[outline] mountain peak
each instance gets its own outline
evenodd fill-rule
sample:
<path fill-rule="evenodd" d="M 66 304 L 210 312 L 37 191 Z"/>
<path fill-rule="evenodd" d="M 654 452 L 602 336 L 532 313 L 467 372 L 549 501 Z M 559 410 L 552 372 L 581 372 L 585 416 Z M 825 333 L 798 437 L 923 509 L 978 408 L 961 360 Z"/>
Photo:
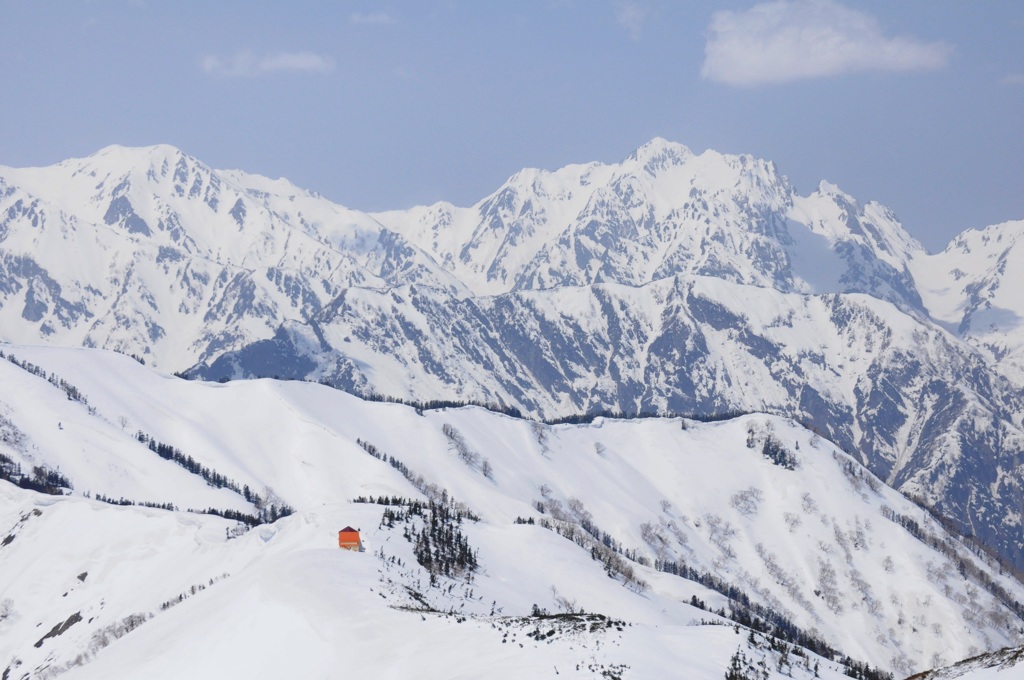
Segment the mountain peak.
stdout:
<path fill-rule="evenodd" d="M 826 196 L 834 196 L 842 198 L 849 202 L 855 202 L 854 198 L 842 190 L 838 185 L 823 179 L 819 183 L 816 193 Z"/>
<path fill-rule="evenodd" d="M 102 148 L 84 159 L 78 159 L 85 162 L 108 164 L 127 167 L 157 166 L 167 162 L 173 164 L 184 158 L 193 163 L 201 162 L 174 146 L 167 144 L 158 144 L 146 146 L 128 146 L 113 144 Z"/>
<path fill-rule="evenodd" d="M 627 157 L 626 161 L 636 161 L 644 164 L 647 169 L 652 166 L 667 166 L 676 165 L 683 162 L 695 154 L 685 145 L 667 140 L 660 137 L 656 137 L 638 148 Z"/>
<path fill-rule="evenodd" d="M 128 145 L 113 144 L 103 147 L 94 153 L 89 157 L 107 157 L 120 154 L 143 155 L 181 155 L 185 153 L 173 145 L 162 143 L 158 143 L 151 145 L 132 146 Z"/>

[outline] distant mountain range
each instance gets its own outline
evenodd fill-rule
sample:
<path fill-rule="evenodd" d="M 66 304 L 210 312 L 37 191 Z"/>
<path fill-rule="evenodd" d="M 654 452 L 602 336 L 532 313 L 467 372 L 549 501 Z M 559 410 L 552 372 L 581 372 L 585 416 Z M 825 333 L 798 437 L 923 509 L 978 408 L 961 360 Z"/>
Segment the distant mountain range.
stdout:
<path fill-rule="evenodd" d="M 928 254 L 885 206 L 858 201 L 825 182 L 803 197 L 769 161 L 708 151 L 701 154 L 657 138 L 617 164 L 574 165 L 556 171 L 524 170 L 468 209 L 442 204 L 371 215 L 349 210 L 282 180 L 213 169 L 172 147 L 112 148 L 46 168 L 0 169 L 0 339 L 8 342 L 100 347 L 137 355 L 158 368 L 209 380 L 270 376 L 321 381 L 366 396 L 488 403 L 547 420 L 605 412 L 714 414 L 763 411 L 797 419 L 831 439 L 895 487 L 931 505 L 1024 570 L 1024 327 L 1022 221 L 962 233 L 942 254 Z"/>

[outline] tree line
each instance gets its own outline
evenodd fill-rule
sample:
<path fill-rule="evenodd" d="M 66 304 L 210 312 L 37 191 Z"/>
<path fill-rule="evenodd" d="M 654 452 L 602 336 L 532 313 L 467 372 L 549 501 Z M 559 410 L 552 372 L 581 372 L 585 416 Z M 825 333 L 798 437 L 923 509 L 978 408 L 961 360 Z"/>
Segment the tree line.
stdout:
<path fill-rule="evenodd" d="M 239 494 L 256 507 L 258 512 L 254 515 L 234 510 L 209 508 L 197 511 L 206 514 L 212 514 L 243 522 L 250 526 L 273 522 L 280 518 L 293 514 L 294 509 L 278 499 L 272 497 L 268 491 L 266 498 L 255 492 L 247 485 L 240 485 L 235 481 L 212 468 L 203 465 L 174 446 L 159 441 L 140 430 L 135 436 L 138 441 L 165 460 L 173 462 L 191 473 L 201 477 L 211 486 L 218 488 L 226 488 Z"/>
<path fill-rule="evenodd" d="M 59 471 L 48 467 L 44 465 L 32 466 L 29 472 L 22 472 L 22 465 L 4 454 L 0 454 L 0 480 L 5 480 L 12 483 L 21 488 L 51 495 L 62 495 L 73 488 L 71 481 Z"/>
<path fill-rule="evenodd" d="M 68 399 L 79 403 L 86 407 L 92 415 L 96 413 L 94 407 L 90 406 L 87 399 L 78 388 L 52 372 L 48 373 L 41 367 L 26 361 L 19 360 L 13 355 L 0 351 L 0 358 L 8 360 L 8 361 L 31 374 L 46 380 L 55 387 L 62 390 L 66 394 Z"/>

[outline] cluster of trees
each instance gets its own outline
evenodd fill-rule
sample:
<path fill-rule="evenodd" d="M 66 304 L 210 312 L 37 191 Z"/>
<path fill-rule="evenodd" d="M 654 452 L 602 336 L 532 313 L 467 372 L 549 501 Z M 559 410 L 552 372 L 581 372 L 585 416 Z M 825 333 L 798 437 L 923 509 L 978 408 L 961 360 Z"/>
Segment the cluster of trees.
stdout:
<path fill-rule="evenodd" d="M 293 513 L 293 509 L 286 505 L 278 508 L 276 504 L 271 504 L 259 510 L 257 514 L 246 513 L 231 509 L 221 509 L 210 507 L 206 509 L 200 509 L 188 508 L 187 512 L 218 516 L 229 520 L 236 521 L 251 527 L 274 522 Z"/>
<path fill-rule="evenodd" d="M 746 642 L 751 648 L 764 650 L 768 653 L 756 661 L 748 658 L 741 647 L 732 656 L 725 675 L 726 680 L 765 680 L 770 677 L 769 665 L 773 665 L 778 673 L 792 677 L 792 670 L 797 659 L 802 659 L 802 665 L 808 671 L 812 670 L 811 662 L 805 651 L 798 647 L 790 647 L 787 643 L 768 636 L 759 639 L 751 629 Z M 814 677 L 819 677 L 820 664 L 816 660 L 813 667 Z M 769 657 L 773 662 L 769 664 Z M 847 669 L 848 675 L 851 669 Z"/>
<path fill-rule="evenodd" d="M 766 437 L 762 447 L 762 455 L 774 464 L 789 470 L 795 470 L 799 465 L 798 460 L 795 455 L 773 436 Z"/>
<path fill-rule="evenodd" d="M 761 445 L 762 455 L 774 464 L 789 470 L 794 470 L 799 466 L 799 462 L 795 455 L 787 449 L 775 435 L 772 427 L 770 422 L 761 428 L 764 432 L 759 432 L 757 427 L 753 424 L 748 426 L 746 444 L 747 448 L 755 449 L 759 438 L 763 438 Z"/>
<path fill-rule="evenodd" d="M 175 463 L 189 472 L 201 477 L 211 486 L 218 488 L 226 488 L 240 494 L 257 508 L 258 512 L 254 515 L 232 510 L 218 510 L 213 508 L 197 511 L 207 514 L 212 514 L 243 522 L 251 526 L 275 521 L 293 513 L 295 510 L 277 498 L 268 490 L 263 496 L 251 490 L 248 485 L 240 485 L 235 481 L 211 468 L 202 465 L 190 456 L 183 453 L 180 449 L 159 441 L 140 430 L 134 437 L 162 458 Z"/>
<path fill-rule="evenodd" d="M 165 503 L 160 503 L 144 501 L 135 501 L 121 497 L 117 499 L 101 494 L 97 494 L 93 497 L 99 501 L 114 505 L 123 506 L 139 506 L 169 511 L 176 511 L 178 508 L 169 502 Z"/>
<path fill-rule="evenodd" d="M 1014 613 L 1019 619 L 1024 620 L 1024 605 L 999 584 L 992 579 L 990 575 L 972 560 L 960 554 L 955 543 L 931 532 L 912 517 L 896 512 L 890 506 L 886 505 L 881 508 L 885 518 L 901 526 L 917 539 L 956 563 L 958 572 L 966 580 L 976 582 Z M 1001 570 L 1009 571 L 1020 580 L 1021 573 L 1010 568 L 990 553 L 971 536 L 961 536 L 962 544 L 983 560 L 993 563 Z M 932 512 L 928 507 L 918 502 L 947 532 L 958 535 L 956 523 Z"/>
<path fill-rule="evenodd" d="M 71 481 L 58 470 L 52 469 L 44 465 L 38 466 L 33 466 L 29 472 L 23 472 L 20 464 L 4 454 L 0 454 L 0 479 L 8 481 L 22 488 L 52 495 L 63 495 L 65 491 L 73 488 Z"/>
<path fill-rule="evenodd" d="M 863 493 L 861 486 L 866 485 L 872 492 L 876 494 L 880 493 L 882 483 L 875 475 L 859 464 L 841 455 L 837 452 L 833 452 L 833 457 L 839 466 L 844 475 L 855 491 Z"/>
<path fill-rule="evenodd" d="M 758 488 L 751 486 L 732 495 L 730 499 L 730 505 L 739 512 L 746 517 L 752 517 L 756 515 L 764 496 L 763 492 Z"/>
<path fill-rule="evenodd" d="M 978 540 L 970 531 L 966 531 L 962 525 L 943 514 L 936 508 L 921 498 L 910 494 L 903 495 L 920 507 L 948 533 L 959 538 L 961 543 L 972 553 L 992 567 L 997 567 L 1001 573 L 1005 571 L 1010 573 L 1019 581 L 1024 581 L 1024 572 L 997 554 L 995 550 Z"/>
<path fill-rule="evenodd" d="M 370 455 L 377 459 L 387 463 L 403 475 L 407 480 L 412 481 L 416 476 L 404 463 L 392 456 L 387 454 L 371 443 L 360 438 L 357 438 L 357 443 Z"/>
<path fill-rule="evenodd" d="M 115 622 L 95 632 L 90 640 L 89 651 L 94 654 L 107 646 L 112 642 L 131 632 L 150 619 L 154 616 L 150 613 L 137 613 L 129 615 L 120 621 Z"/>
<path fill-rule="evenodd" d="M 208 587 L 202 583 L 191 585 L 189 590 L 181 593 L 177 596 L 161 603 L 160 610 L 165 611 L 179 604 L 190 597 L 195 595 L 205 590 Z M 230 575 L 226 572 L 218 576 L 209 578 L 208 585 L 211 586 Z"/>
<path fill-rule="evenodd" d="M 390 496 L 382 495 L 376 497 L 372 495 L 368 496 L 361 495 L 352 500 L 353 503 L 374 504 L 389 506 L 409 506 L 423 502 L 395 495 Z"/>
<path fill-rule="evenodd" d="M 488 458 L 483 458 L 474 450 L 469 445 L 462 434 L 455 427 L 448 423 L 445 423 L 442 428 L 442 432 L 448 438 L 451 449 L 455 451 L 460 458 L 471 468 L 479 468 L 482 474 L 489 479 L 493 480 L 493 468 Z"/>
<path fill-rule="evenodd" d="M 146 362 L 143 357 L 134 353 L 125 352 L 118 350 L 114 350 L 114 351 L 129 357 L 139 363 L 140 365 L 145 366 Z"/>
<path fill-rule="evenodd" d="M 193 474 L 200 476 L 211 486 L 218 488 L 227 488 L 242 495 L 243 490 L 236 482 L 208 467 L 203 466 L 190 456 L 185 454 L 179 449 L 168 444 L 160 442 L 153 437 L 139 430 L 134 437 L 163 459 L 173 462 Z M 251 501 L 251 493 L 246 499 Z"/>
<path fill-rule="evenodd" d="M 738 649 L 730 659 L 730 664 L 725 673 L 725 680 L 767 680 L 770 675 L 765 661 L 763 658 L 756 662 L 752 659 L 748 659 L 742 649 Z"/>
<path fill-rule="evenodd" d="M 424 400 L 413 400 L 390 396 L 381 395 L 375 392 L 358 392 L 348 390 L 326 379 L 319 379 L 318 383 L 327 387 L 348 393 L 367 401 L 382 403 L 394 403 L 413 407 L 421 416 L 425 411 L 432 410 L 452 409 L 472 406 L 517 418 L 524 418 L 522 413 L 517 407 L 489 402 L 481 402 L 470 400 L 446 400 L 442 399 Z"/>
<path fill-rule="evenodd" d="M 436 585 L 438 575 L 454 579 L 463 578 L 468 582 L 478 567 L 476 551 L 472 549 L 466 536 L 460 528 L 465 520 L 478 521 L 477 517 L 463 510 L 460 504 L 453 501 L 442 503 L 431 500 L 426 502 L 393 496 L 367 499 L 358 498 L 355 502 L 379 502 L 387 507 L 382 515 L 381 526 L 388 527 L 402 526 L 404 538 L 413 544 L 413 549 L 417 562 L 430 573 L 431 585 Z"/>
<path fill-rule="evenodd" d="M 732 420 L 736 418 L 751 414 L 753 412 L 740 410 L 729 410 L 718 413 L 685 413 L 673 412 L 641 411 L 625 413 L 617 410 L 601 409 L 596 409 L 584 414 L 577 414 L 540 421 L 548 425 L 569 424 L 591 424 L 596 418 L 625 419 L 678 418 L 708 423 Z"/>
<path fill-rule="evenodd" d="M 624 552 L 622 545 L 612 536 L 600 528 L 594 521 L 592 515 L 584 506 L 581 500 L 574 498 L 569 498 L 566 503 L 567 510 L 558 499 L 552 497 L 551 490 L 545 483 L 539 488 L 544 501 L 535 501 L 534 506 L 541 514 L 549 514 L 554 520 L 565 523 L 578 526 L 593 539 L 599 542 L 604 546 L 618 553 Z M 632 557 L 632 561 L 638 561 Z"/>
<path fill-rule="evenodd" d="M 94 408 L 90 406 L 86 397 L 73 385 L 58 376 L 54 373 L 48 373 L 41 367 L 26 361 L 19 360 L 14 355 L 6 354 L 0 350 L 0 359 L 6 359 L 10 362 L 35 376 L 40 377 L 46 380 L 51 384 L 66 393 L 68 399 L 82 404 L 88 409 L 90 413 L 95 413 Z"/>
<path fill-rule="evenodd" d="M 207 514 L 217 516 L 243 524 L 250 527 L 273 522 L 287 515 L 274 504 L 271 504 L 257 514 L 246 513 L 231 509 L 222 509 L 210 507 L 205 509 L 187 508 L 187 512 L 198 514 Z M 97 494 L 93 497 L 99 501 L 114 505 L 127 507 L 132 506 L 137 506 L 177 512 L 177 507 L 171 503 L 161 503 L 145 501 L 135 501 L 121 497 L 116 499 L 102 494 Z M 291 515 L 292 510 L 287 505 L 282 507 Z"/>
<path fill-rule="evenodd" d="M 621 579 L 624 585 L 639 592 L 644 591 L 649 585 L 639 578 L 630 563 L 646 564 L 646 560 L 633 550 L 625 549 L 619 541 L 596 525 L 591 514 L 578 498 L 568 498 L 566 509 L 558 499 L 552 497 L 551 490 L 546 484 L 539 488 L 544 501 L 535 501 L 535 507 L 541 514 L 549 514 L 551 518 L 542 517 L 535 523 L 557 533 L 589 551 L 592 559 L 601 563 L 608 576 Z"/>
<path fill-rule="evenodd" d="M 450 506 L 450 512 L 462 519 L 476 522 L 480 522 L 480 517 L 470 510 L 467 505 L 452 498 L 445 493 L 442 500 L 424 502 L 424 501 L 402 497 L 396 495 L 388 496 L 383 495 L 376 497 L 372 495 L 365 497 L 361 495 L 354 499 L 353 502 L 360 503 L 377 504 L 387 506 L 401 506 L 411 510 L 413 515 L 421 516 L 431 508 L 430 503 L 440 506 Z"/>
<path fill-rule="evenodd" d="M 601 563 L 609 577 L 621 579 L 624 585 L 638 592 L 643 592 L 648 587 L 647 583 L 638 577 L 630 562 L 642 563 L 642 559 L 634 551 L 624 550 L 619 543 L 606 534 L 607 542 L 596 539 L 593 533 L 587 531 L 578 523 L 565 520 L 554 520 L 542 517 L 536 523 L 540 526 L 556 533 L 589 551 L 591 559 Z"/>
<path fill-rule="evenodd" d="M 403 535 L 413 543 L 416 560 L 433 575 L 442 575 L 452 578 L 466 577 L 471 581 L 471 575 L 478 567 L 476 552 L 470 547 L 468 539 L 460 530 L 461 516 L 451 510 L 450 506 L 431 503 L 426 520 L 418 532 L 411 528 L 407 528 Z"/>
<path fill-rule="evenodd" d="M 444 505 L 451 503 L 464 515 L 476 521 L 477 519 L 467 505 L 457 502 L 449 495 L 447 490 L 440 486 L 427 481 L 422 475 L 416 473 L 409 468 L 404 463 L 393 456 L 388 455 L 370 442 L 357 438 L 357 443 L 370 455 L 390 465 L 404 476 L 416 489 L 433 502 Z"/>
<path fill-rule="evenodd" d="M 210 485 L 217 488 L 227 488 L 242 495 L 258 509 L 256 515 L 230 510 L 209 509 L 189 511 L 217 515 L 242 522 L 250 526 L 270 522 L 293 513 L 293 509 L 269 492 L 265 493 L 266 498 L 211 468 L 202 465 L 173 446 L 158 441 L 140 430 L 136 435 L 136 439 L 162 458 L 174 462 L 188 471 L 201 477 Z M 66 489 L 73 488 L 69 479 L 56 470 L 43 466 L 34 466 L 30 474 L 23 473 L 20 465 L 0 453 L 0 478 L 10 481 L 21 487 L 53 495 L 62 495 Z M 0 359 L 5 359 L 31 374 L 44 379 L 65 393 L 68 399 L 82 404 L 94 415 L 95 410 L 79 389 L 54 373 L 48 373 L 41 367 L 0 351 Z M 118 505 L 138 505 L 170 510 L 177 509 L 170 503 L 135 502 L 124 498 L 115 499 L 99 494 L 97 500 Z M 131 356 L 144 365 L 142 357 Z"/>
<path fill-rule="evenodd" d="M 681 562 L 660 562 L 655 562 L 655 568 L 663 572 L 673 574 L 698 583 L 725 596 L 729 601 L 728 610 L 724 607 L 716 611 L 708 608 L 705 603 L 694 595 L 690 601 L 690 605 L 712 612 L 757 632 L 811 651 L 824 658 L 838 662 L 846 668 L 846 675 L 863 680 L 891 680 L 891 675 L 840 653 L 819 637 L 800 628 L 786 617 L 771 609 L 752 601 L 744 591 L 709 573 L 696 570 Z"/>
<path fill-rule="evenodd" d="M 444 423 L 442 427 L 442 431 L 449 441 L 450 446 L 466 464 L 472 467 L 477 465 L 480 457 L 478 453 L 471 449 L 463 436 L 455 427 L 448 423 Z"/>

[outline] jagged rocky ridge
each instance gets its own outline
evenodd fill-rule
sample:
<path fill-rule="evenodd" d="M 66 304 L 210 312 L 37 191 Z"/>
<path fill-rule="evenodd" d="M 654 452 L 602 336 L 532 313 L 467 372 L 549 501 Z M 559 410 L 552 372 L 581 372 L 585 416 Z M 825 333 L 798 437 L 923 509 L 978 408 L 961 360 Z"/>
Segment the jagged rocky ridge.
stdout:
<path fill-rule="evenodd" d="M 273 376 L 320 380 L 357 393 L 416 399 L 466 400 L 511 406 L 536 417 L 553 418 L 604 411 L 708 413 L 766 411 L 792 416 L 823 432 L 889 482 L 959 521 L 963 527 L 1024 568 L 1021 523 L 1022 381 L 1016 366 L 1022 339 L 1010 286 L 1021 222 L 964 234 L 942 254 L 929 256 L 883 205 L 860 203 L 824 181 L 810 196 L 801 196 L 770 162 L 709 151 L 698 155 L 679 145 L 655 139 L 618 164 L 573 165 L 554 172 L 524 170 L 476 205 L 465 209 L 445 204 L 370 215 L 347 210 L 287 183 L 232 171 L 215 171 L 173 148 L 111 149 L 49 168 L 0 171 L 0 325 L 4 340 L 104 347 L 141 355 L 159 367 L 209 379 Z"/>

